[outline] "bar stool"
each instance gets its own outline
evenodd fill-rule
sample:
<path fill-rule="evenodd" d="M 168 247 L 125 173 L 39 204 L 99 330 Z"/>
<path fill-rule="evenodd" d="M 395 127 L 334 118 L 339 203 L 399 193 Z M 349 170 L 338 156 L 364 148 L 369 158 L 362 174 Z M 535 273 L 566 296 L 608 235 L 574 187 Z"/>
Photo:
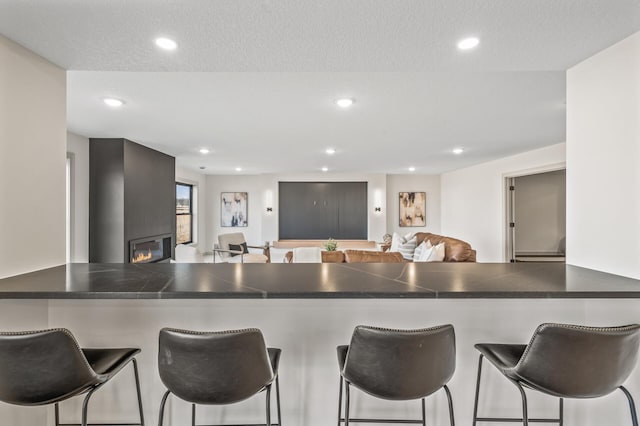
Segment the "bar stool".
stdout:
<path fill-rule="evenodd" d="M 140 423 L 129 423 L 129 425 L 144 425 L 138 370 L 135 356 L 141 349 L 133 348 L 101 349 L 81 349 L 69 330 L 61 328 L 38 331 L 10 332 L 0 332 L 0 401 L 15 405 L 32 406 L 55 404 L 55 426 L 72 426 L 60 424 L 58 403 L 77 395 L 86 394 L 83 402 L 81 426 L 88 426 L 87 419 L 88 404 L 93 393 L 104 385 L 130 362 L 132 363 L 137 393 Z"/>
<path fill-rule="evenodd" d="M 531 422 L 556 422 L 563 426 L 563 398 L 595 398 L 607 395 L 617 389 L 621 390 L 628 399 L 633 425 L 638 426 L 637 414 L 632 396 L 622 384 L 629 376 L 637 363 L 640 338 L 640 324 L 602 328 L 548 323 L 538 326 L 528 345 L 516 344 L 476 344 L 475 346 L 480 352 L 475 397 L 473 426 L 478 422 L 521 422 L 526 426 Z M 519 389 L 522 401 L 523 418 L 499 418 L 481 417 L 477 416 L 482 363 L 483 357 L 490 361 L 503 375 Z M 559 419 L 528 419 L 527 399 L 524 387 L 553 396 L 559 397 Z"/>
<path fill-rule="evenodd" d="M 378 423 L 412 423 L 425 425 L 425 398 L 442 388 L 446 392 L 451 426 L 455 426 L 452 398 L 447 385 L 454 372 L 456 352 L 454 328 L 450 324 L 431 328 L 412 330 L 397 330 L 365 326 L 356 326 L 349 346 L 337 346 L 338 361 L 340 372 L 338 415 L 338 426 L 343 422 L 347 426 L 351 422 Z M 350 418 L 350 385 L 370 395 L 387 400 L 409 400 L 420 399 L 422 406 L 422 420 L 412 420 Z M 345 411 L 343 419 L 342 410 L 343 381 L 345 385 Z"/>
<path fill-rule="evenodd" d="M 266 391 L 266 426 L 281 425 L 280 394 L 279 390 L 278 369 L 281 349 L 267 348 L 261 331 L 257 329 L 249 329 L 212 332 L 202 332 L 165 328 L 160 331 L 159 340 L 158 366 L 161 379 L 168 389 L 163 396 L 160 408 L 159 425 L 162 426 L 165 405 L 170 392 L 185 401 L 192 403 L 192 425 L 195 425 L 196 404 L 217 405 L 225 405 L 242 401 L 262 391 Z M 275 380 L 278 424 L 271 424 L 271 386 Z"/>

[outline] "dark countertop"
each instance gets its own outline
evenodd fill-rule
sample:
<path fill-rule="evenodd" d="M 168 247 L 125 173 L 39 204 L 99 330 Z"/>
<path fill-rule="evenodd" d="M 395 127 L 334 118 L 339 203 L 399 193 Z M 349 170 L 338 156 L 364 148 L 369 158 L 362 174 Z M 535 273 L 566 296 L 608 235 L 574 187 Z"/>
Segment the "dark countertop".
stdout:
<path fill-rule="evenodd" d="M 328 264 L 321 264 L 121 264 L 71 264 L 37 271 L 0 280 L 0 299 L 160 299 L 249 298 L 504 298 L 640 298 L 640 280 L 633 279 L 559 263 L 470 263 L 380 264 Z"/>

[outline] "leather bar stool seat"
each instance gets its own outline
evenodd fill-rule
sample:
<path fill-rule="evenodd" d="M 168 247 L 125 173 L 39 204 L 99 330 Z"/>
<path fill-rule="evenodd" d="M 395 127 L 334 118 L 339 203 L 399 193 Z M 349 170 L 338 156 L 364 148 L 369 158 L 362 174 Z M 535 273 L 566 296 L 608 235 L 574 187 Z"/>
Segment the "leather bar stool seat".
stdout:
<path fill-rule="evenodd" d="M 60 425 L 58 403 L 75 396 L 85 394 L 83 404 L 81 425 L 87 426 L 88 404 L 93 393 L 105 384 L 127 365 L 132 362 L 137 393 L 140 422 L 130 424 L 144 425 L 138 370 L 135 357 L 141 349 L 133 348 L 81 349 L 76 340 L 69 330 L 60 328 L 37 331 L 11 332 L 0 332 L 0 401 L 16 405 L 33 406 L 55 404 L 55 425 Z"/>
<path fill-rule="evenodd" d="M 163 424 L 164 410 L 168 396 L 172 393 L 179 398 L 192 404 L 192 425 L 196 425 L 196 404 L 223 405 L 236 403 L 247 399 L 263 391 L 266 393 L 266 422 L 259 424 L 268 426 L 281 424 L 279 380 L 278 374 L 281 350 L 276 348 L 267 348 L 262 333 L 257 329 L 251 329 L 205 332 L 165 328 L 160 331 L 159 340 L 158 366 L 161 380 L 167 388 L 160 405 L 159 426 Z M 276 402 L 278 423 L 271 424 L 271 387 L 274 382 L 276 389 Z"/>
<path fill-rule="evenodd" d="M 633 425 L 638 426 L 637 414 L 632 396 L 623 385 L 637 364 L 640 341 L 640 324 L 615 327 L 590 327 L 574 325 L 546 323 L 538 326 L 528 345 L 484 343 L 474 345 L 480 353 L 475 397 L 473 426 L 478 422 L 521 422 L 526 426 L 530 422 L 563 423 L 563 398 L 595 398 L 607 395 L 619 388 L 626 396 L 629 403 Z M 483 358 L 487 359 L 510 381 L 519 389 L 521 395 L 523 418 L 515 418 L 477 417 L 481 375 Z M 535 390 L 559 398 L 559 415 L 557 419 L 529 419 L 528 414 L 527 398 L 524 388 Z"/>
<path fill-rule="evenodd" d="M 350 345 L 337 346 L 338 363 L 340 374 L 338 416 L 338 426 L 343 422 L 347 426 L 349 422 L 372 423 L 413 423 L 425 425 L 425 398 L 439 390 L 444 389 L 448 402 L 451 426 L 455 425 L 452 399 L 447 384 L 454 374 L 456 353 L 454 328 L 450 324 L 430 328 L 414 330 L 397 330 L 366 326 L 359 326 L 354 329 Z M 402 401 L 420 399 L 422 406 L 422 419 L 416 420 L 350 418 L 350 390 L 351 386 L 377 398 Z M 345 387 L 345 410 L 342 418 L 343 382 Z"/>

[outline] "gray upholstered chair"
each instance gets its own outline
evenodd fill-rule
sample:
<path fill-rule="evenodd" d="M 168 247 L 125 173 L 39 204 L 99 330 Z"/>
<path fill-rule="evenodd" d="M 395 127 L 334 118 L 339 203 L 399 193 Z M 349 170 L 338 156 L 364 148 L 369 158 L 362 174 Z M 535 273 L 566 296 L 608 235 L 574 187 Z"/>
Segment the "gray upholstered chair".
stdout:
<path fill-rule="evenodd" d="M 91 396 L 128 364 L 132 362 L 136 387 L 140 422 L 128 424 L 144 425 L 139 379 L 135 356 L 141 349 L 130 348 L 81 349 L 72 334 L 67 329 L 48 329 L 50 330 L 0 333 L 0 401 L 15 405 L 34 406 L 55 404 L 55 425 L 60 425 L 58 403 L 75 396 L 84 394 L 81 425 L 86 426 L 88 405 Z"/>
<path fill-rule="evenodd" d="M 281 349 L 266 347 L 262 333 L 257 329 L 234 330 L 214 332 L 202 332 L 165 328 L 160 331 L 159 340 L 158 366 L 161 380 L 168 389 L 163 396 L 160 408 L 159 425 L 162 426 L 165 405 L 170 392 L 184 401 L 192 403 L 192 424 L 195 426 L 196 404 L 215 405 L 224 405 L 243 401 L 262 391 L 266 391 L 266 425 L 271 426 L 270 392 L 272 385 L 275 381 L 278 426 L 281 422 L 278 370 Z"/>
<path fill-rule="evenodd" d="M 528 345 L 522 344 L 506 344 L 484 343 L 474 345 L 480 351 L 475 399 L 473 426 L 478 422 L 521 422 L 526 426 L 530 422 L 563 423 L 563 398 L 594 398 L 604 396 L 619 388 L 628 399 L 633 425 L 638 426 L 637 414 L 632 396 L 623 385 L 637 364 L 640 339 L 640 324 L 615 327 L 591 327 L 549 323 L 538 326 Z M 482 363 L 484 357 L 488 360 L 511 382 L 519 389 L 522 401 L 523 418 L 500 418 L 478 417 L 478 405 Z M 525 387 L 559 398 L 559 419 L 529 419 Z"/>
<path fill-rule="evenodd" d="M 452 399 L 447 384 L 453 375 L 456 363 L 455 333 L 452 325 L 445 325 L 430 328 L 414 330 L 396 330 L 366 326 L 355 327 L 350 345 L 337 347 L 340 376 L 338 415 L 338 426 L 343 422 L 348 426 L 350 421 L 370 423 L 410 423 L 425 424 L 425 398 L 443 388 L 446 393 L 449 407 L 450 423 L 454 426 L 454 417 Z M 422 420 L 375 419 L 362 419 L 350 418 L 350 385 L 376 397 L 389 400 L 421 400 L 422 408 Z M 343 381 L 345 385 L 345 413 L 342 419 Z"/>
<path fill-rule="evenodd" d="M 266 263 L 270 261 L 269 256 L 269 245 L 259 246 L 251 246 L 247 244 L 243 233 L 237 231 L 237 233 L 218 234 L 218 246 L 213 248 L 214 263 L 222 262 L 227 263 Z M 262 253 L 249 253 L 248 249 L 257 249 L 262 250 Z"/>

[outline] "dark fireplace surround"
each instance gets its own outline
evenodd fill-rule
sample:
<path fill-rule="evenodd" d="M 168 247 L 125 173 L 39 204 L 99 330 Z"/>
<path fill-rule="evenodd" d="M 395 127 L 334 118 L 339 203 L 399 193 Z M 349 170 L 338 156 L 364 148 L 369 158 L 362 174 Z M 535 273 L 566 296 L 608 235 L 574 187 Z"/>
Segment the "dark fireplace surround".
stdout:
<path fill-rule="evenodd" d="M 89 244 L 89 261 L 99 263 L 131 263 L 136 258 L 138 263 L 163 262 L 172 257 L 175 238 L 175 193 L 175 159 L 171 156 L 122 138 L 109 139 L 91 138 L 90 143 Z"/>

